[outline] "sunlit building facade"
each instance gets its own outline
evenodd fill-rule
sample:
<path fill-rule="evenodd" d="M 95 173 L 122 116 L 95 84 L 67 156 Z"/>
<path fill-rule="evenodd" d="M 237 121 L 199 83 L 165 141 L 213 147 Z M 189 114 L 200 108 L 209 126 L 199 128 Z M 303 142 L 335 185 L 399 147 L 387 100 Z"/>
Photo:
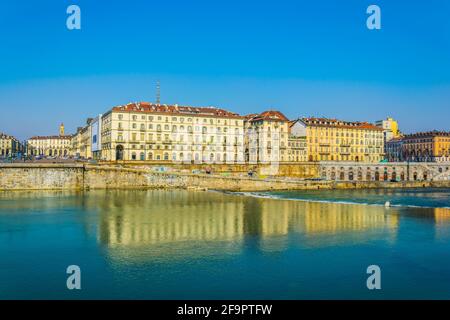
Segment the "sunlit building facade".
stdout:
<path fill-rule="evenodd" d="M 65 135 L 64 130 L 64 126 L 62 123 L 59 129 L 60 135 L 50 136 L 37 136 L 31 137 L 28 141 L 28 148 L 30 155 L 37 156 L 64 157 L 68 157 L 70 154 L 72 146 L 72 137 L 69 135 Z"/>
<path fill-rule="evenodd" d="M 430 132 L 422 132 L 406 135 L 402 138 L 403 143 L 402 154 L 402 160 L 408 161 L 427 162 L 429 161 L 434 162 L 446 162 L 450 161 L 450 132 L 438 131 L 432 131 Z"/>
<path fill-rule="evenodd" d="M 12 136 L 0 132 L 0 157 L 8 157 L 14 155 L 15 155 L 22 150 L 22 145 L 19 141 L 19 140 Z"/>
<path fill-rule="evenodd" d="M 399 126 L 397 121 L 390 117 L 388 117 L 384 120 L 380 120 L 375 122 L 375 125 L 383 129 L 384 139 L 385 143 L 391 140 L 391 139 L 400 137 L 401 133 L 400 134 Z"/>
<path fill-rule="evenodd" d="M 383 160 L 384 156 L 383 129 L 367 122 L 352 122 L 333 119 L 321 118 L 303 118 L 298 120 L 299 131 L 307 137 L 308 151 L 308 161 L 349 161 L 375 163 Z"/>
<path fill-rule="evenodd" d="M 235 113 L 213 107 L 195 107 L 172 105 L 164 105 L 141 102 L 115 107 L 103 115 L 101 119 L 101 159 L 111 161 L 122 160 L 133 161 L 137 160 L 145 161 L 192 163 L 242 163 L 244 159 L 244 118 Z"/>
<path fill-rule="evenodd" d="M 253 114 L 246 116 L 245 127 L 245 152 L 247 163 L 276 163 L 289 161 L 288 153 L 289 121 L 280 111 L 270 110 L 260 113 L 262 114 Z"/>

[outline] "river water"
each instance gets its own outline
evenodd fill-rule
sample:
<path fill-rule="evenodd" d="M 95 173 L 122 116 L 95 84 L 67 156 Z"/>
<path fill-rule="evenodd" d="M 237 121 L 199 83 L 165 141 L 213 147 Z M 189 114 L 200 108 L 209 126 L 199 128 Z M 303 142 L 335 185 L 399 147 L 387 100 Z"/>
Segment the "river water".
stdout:
<path fill-rule="evenodd" d="M 0 299 L 286 299 L 404 299 L 409 298 L 450 299 L 450 189 L 417 189 L 413 190 L 351 190 L 249 193 L 194 192 L 178 190 L 93 191 L 81 192 L 0 192 Z M 78 265 L 81 270 L 81 290 L 68 290 L 66 285 L 68 265 Z M 381 270 L 381 290 L 368 290 L 366 285 L 368 265 L 378 265 Z M 389 200 L 392 207 L 383 206 Z"/>

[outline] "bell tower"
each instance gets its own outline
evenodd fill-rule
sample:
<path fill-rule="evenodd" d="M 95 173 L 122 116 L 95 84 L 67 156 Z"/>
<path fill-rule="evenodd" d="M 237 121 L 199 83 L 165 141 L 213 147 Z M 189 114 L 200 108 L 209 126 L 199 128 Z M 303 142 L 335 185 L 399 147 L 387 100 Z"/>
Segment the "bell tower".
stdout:
<path fill-rule="evenodd" d="M 64 136 L 65 134 L 65 130 L 64 125 L 62 122 L 59 128 L 59 134 L 60 136 Z"/>

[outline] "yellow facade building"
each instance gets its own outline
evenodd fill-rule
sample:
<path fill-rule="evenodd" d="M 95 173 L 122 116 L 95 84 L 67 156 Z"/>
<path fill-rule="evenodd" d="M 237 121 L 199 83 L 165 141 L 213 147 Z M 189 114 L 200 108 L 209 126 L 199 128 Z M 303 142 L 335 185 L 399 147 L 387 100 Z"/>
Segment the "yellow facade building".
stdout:
<path fill-rule="evenodd" d="M 384 159 L 384 148 L 383 129 L 366 122 L 352 122 L 333 119 L 321 118 L 302 118 L 296 123 L 299 135 L 305 135 L 307 140 L 308 148 L 308 161 L 350 161 L 376 163 Z"/>
<path fill-rule="evenodd" d="M 115 107 L 101 117 L 101 159 L 110 161 L 121 160 L 133 160 L 165 162 L 196 163 L 242 163 L 244 159 L 243 152 L 244 142 L 243 138 L 244 118 L 235 113 L 213 107 L 195 107 L 172 105 L 164 105 L 141 102 Z"/>
<path fill-rule="evenodd" d="M 400 133 L 398 122 L 391 117 L 388 117 L 384 120 L 380 120 L 375 122 L 375 125 L 383 129 L 384 133 L 385 143 L 389 141 L 394 138 L 397 138 L 401 136 L 401 131 Z"/>
<path fill-rule="evenodd" d="M 62 157 L 69 157 L 71 150 L 71 136 L 67 135 L 57 135 L 55 136 L 36 136 L 32 137 L 28 140 L 28 144 L 29 154 L 33 156 L 39 156 Z M 59 133 L 64 133 L 64 126 L 62 123 L 59 129 Z"/>
<path fill-rule="evenodd" d="M 0 132 L 0 157 L 9 157 L 16 154 L 21 151 L 21 144 L 18 139 L 10 135 L 5 134 Z"/>
<path fill-rule="evenodd" d="M 436 131 L 429 132 L 422 132 L 406 135 L 402 139 L 402 148 L 403 160 L 412 161 L 419 161 L 446 162 L 450 161 L 450 132 Z"/>

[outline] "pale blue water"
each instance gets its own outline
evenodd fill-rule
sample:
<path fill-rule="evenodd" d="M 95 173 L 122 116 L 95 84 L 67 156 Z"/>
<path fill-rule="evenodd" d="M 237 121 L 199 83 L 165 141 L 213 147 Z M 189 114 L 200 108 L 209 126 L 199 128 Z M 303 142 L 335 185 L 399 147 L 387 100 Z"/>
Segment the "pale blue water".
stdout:
<path fill-rule="evenodd" d="M 405 298 L 450 299 L 450 212 L 449 208 L 450 190 L 421 189 L 417 190 L 396 190 L 285 192 L 244 195 L 213 192 L 163 191 L 117 191 L 0 193 L 0 298 L 101 299 L 238 299 L 242 298 L 265 299 L 382 299 Z M 382 272 L 382 291 L 369 291 L 366 287 L 366 267 L 372 264 L 380 265 Z M 80 265 L 82 272 L 82 291 L 66 290 L 66 267 L 73 264 Z M 397 206 L 389 208 L 377 204 L 383 204 L 387 199 Z M 360 204 L 340 204 L 333 201 L 364 203 Z M 291 200 L 273 199 L 267 197 L 286 198 Z"/>
<path fill-rule="evenodd" d="M 384 205 L 388 200 L 391 206 L 398 207 L 408 206 L 413 207 L 444 208 L 450 209 L 450 189 L 445 189 L 419 188 L 417 189 L 379 189 L 357 190 L 322 190 L 319 192 L 315 190 L 297 191 L 261 192 L 247 193 L 250 195 L 261 197 L 296 200 L 307 201 L 330 202 L 349 204 Z"/>

